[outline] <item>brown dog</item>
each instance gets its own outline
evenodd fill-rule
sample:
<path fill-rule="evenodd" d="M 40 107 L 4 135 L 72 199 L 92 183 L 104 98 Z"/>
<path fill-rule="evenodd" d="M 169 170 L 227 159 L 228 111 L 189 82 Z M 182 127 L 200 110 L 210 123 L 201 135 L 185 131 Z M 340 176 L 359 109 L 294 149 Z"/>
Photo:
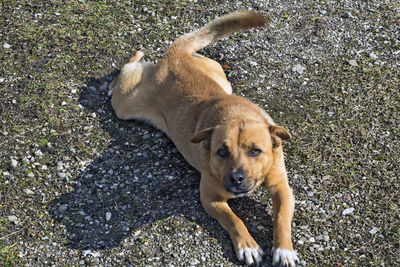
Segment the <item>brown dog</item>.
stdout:
<path fill-rule="evenodd" d="M 193 54 L 198 50 L 227 35 L 240 30 L 264 25 L 265 21 L 262 16 L 249 12 L 240 12 L 227 15 L 191 33 L 180 37 L 174 42 L 160 62 L 156 64 L 139 62 L 143 55 L 139 50 L 123 68 L 118 76 L 111 84 L 109 89 L 113 90 L 112 105 L 118 118 L 145 120 L 165 132 L 171 139 L 187 161 L 201 173 L 200 190 L 202 204 L 209 215 L 219 221 L 223 228 L 228 231 L 234 245 L 238 260 L 244 260 L 248 264 L 259 264 L 262 260 L 263 251 L 249 233 L 244 224 L 232 211 L 227 203 L 227 199 L 245 196 L 251 193 L 261 185 L 272 195 L 274 216 L 273 249 L 273 264 L 294 266 L 298 259 L 291 243 L 291 222 L 294 210 L 294 197 L 288 184 L 282 148 L 282 140 L 290 139 L 290 134 L 283 128 L 276 125 L 265 111 L 253 103 L 241 97 L 232 95 L 232 89 L 220 65 L 214 60 Z"/>

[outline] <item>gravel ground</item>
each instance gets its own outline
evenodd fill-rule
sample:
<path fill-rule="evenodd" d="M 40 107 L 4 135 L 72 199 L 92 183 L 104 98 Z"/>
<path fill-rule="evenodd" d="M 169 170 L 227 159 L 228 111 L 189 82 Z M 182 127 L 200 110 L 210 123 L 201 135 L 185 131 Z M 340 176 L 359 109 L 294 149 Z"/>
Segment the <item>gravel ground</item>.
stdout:
<path fill-rule="evenodd" d="M 0 266 L 238 266 L 229 237 L 216 222 L 206 214 L 199 201 L 199 174 L 187 164 L 163 133 L 143 123 L 119 121 L 111 109 L 107 86 L 136 49 L 143 49 L 147 61 L 157 61 L 175 38 L 196 28 L 217 17 L 235 10 L 253 10 L 264 14 L 270 22 L 266 28 L 236 34 L 201 51 L 205 55 L 222 63 L 235 91 L 264 107 L 278 123 L 288 128 L 294 137 L 285 144 L 288 174 L 296 199 L 293 240 L 303 266 L 400 266 L 399 236 L 400 70 L 400 4 L 397 0 L 387 1 L 315 0 L 297 1 L 89 1 L 85 0 L 73 1 L 2 1 L 0 7 Z M 261 188 L 251 197 L 231 201 L 234 211 L 243 219 L 253 236 L 266 251 L 265 266 L 270 266 L 269 250 L 272 244 L 271 200 Z"/>

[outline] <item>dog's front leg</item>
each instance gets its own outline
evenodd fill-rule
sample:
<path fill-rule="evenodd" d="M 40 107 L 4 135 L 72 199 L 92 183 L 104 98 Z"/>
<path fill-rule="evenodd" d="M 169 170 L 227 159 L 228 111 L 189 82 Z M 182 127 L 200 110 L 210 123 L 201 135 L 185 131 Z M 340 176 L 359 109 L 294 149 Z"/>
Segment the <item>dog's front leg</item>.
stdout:
<path fill-rule="evenodd" d="M 288 184 L 286 179 L 276 185 L 267 188 L 272 198 L 273 206 L 274 227 L 273 234 L 273 247 L 272 251 L 273 261 L 273 265 L 277 264 L 285 266 L 295 266 L 295 263 L 299 260 L 293 248 L 291 240 L 291 224 L 294 211 L 294 197 L 291 189 Z"/>
<path fill-rule="evenodd" d="M 202 177 L 200 184 L 201 201 L 207 213 L 212 217 L 218 221 L 221 225 L 229 234 L 235 248 L 236 254 L 240 261 L 245 260 L 246 264 L 259 264 L 262 260 L 263 251 L 256 241 L 252 238 L 243 222 L 232 211 L 227 203 L 227 199 L 217 191 L 218 186 L 212 186 L 213 182 L 209 183 L 210 179 Z"/>

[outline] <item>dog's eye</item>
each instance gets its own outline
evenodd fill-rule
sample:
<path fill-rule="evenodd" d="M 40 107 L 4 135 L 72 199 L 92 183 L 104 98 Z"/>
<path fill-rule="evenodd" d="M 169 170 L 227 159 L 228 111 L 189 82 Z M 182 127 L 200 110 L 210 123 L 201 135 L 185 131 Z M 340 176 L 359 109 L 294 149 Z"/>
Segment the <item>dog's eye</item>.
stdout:
<path fill-rule="evenodd" d="M 248 153 L 248 155 L 252 157 L 256 157 L 261 154 L 262 151 L 260 149 L 256 148 L 252 148 Z"/>
<path fill-rule="evenodd" d="M 217 155 L 221 157 L 222 158 L 226 158 L 229 154 L 228 150 L 226 148 L 222 148 L 217 151 Z"/>

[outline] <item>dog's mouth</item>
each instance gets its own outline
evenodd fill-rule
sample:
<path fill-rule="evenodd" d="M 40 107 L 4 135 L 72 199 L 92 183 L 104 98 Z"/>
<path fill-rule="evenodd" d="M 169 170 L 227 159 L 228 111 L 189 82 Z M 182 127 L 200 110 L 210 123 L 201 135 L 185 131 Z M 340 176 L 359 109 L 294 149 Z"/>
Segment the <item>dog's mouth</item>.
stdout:
<path fill-rule="evenodd" d="M 228 188 L 226 188 L 227 191 L 231 193 L 237 197 L 241 197 L 245 196 L 251 192 L 252 192 L 255 187 L 256 183 L 256 181 L 253 185 L 244 187 L 242 186 L 232 186 Z"/>

